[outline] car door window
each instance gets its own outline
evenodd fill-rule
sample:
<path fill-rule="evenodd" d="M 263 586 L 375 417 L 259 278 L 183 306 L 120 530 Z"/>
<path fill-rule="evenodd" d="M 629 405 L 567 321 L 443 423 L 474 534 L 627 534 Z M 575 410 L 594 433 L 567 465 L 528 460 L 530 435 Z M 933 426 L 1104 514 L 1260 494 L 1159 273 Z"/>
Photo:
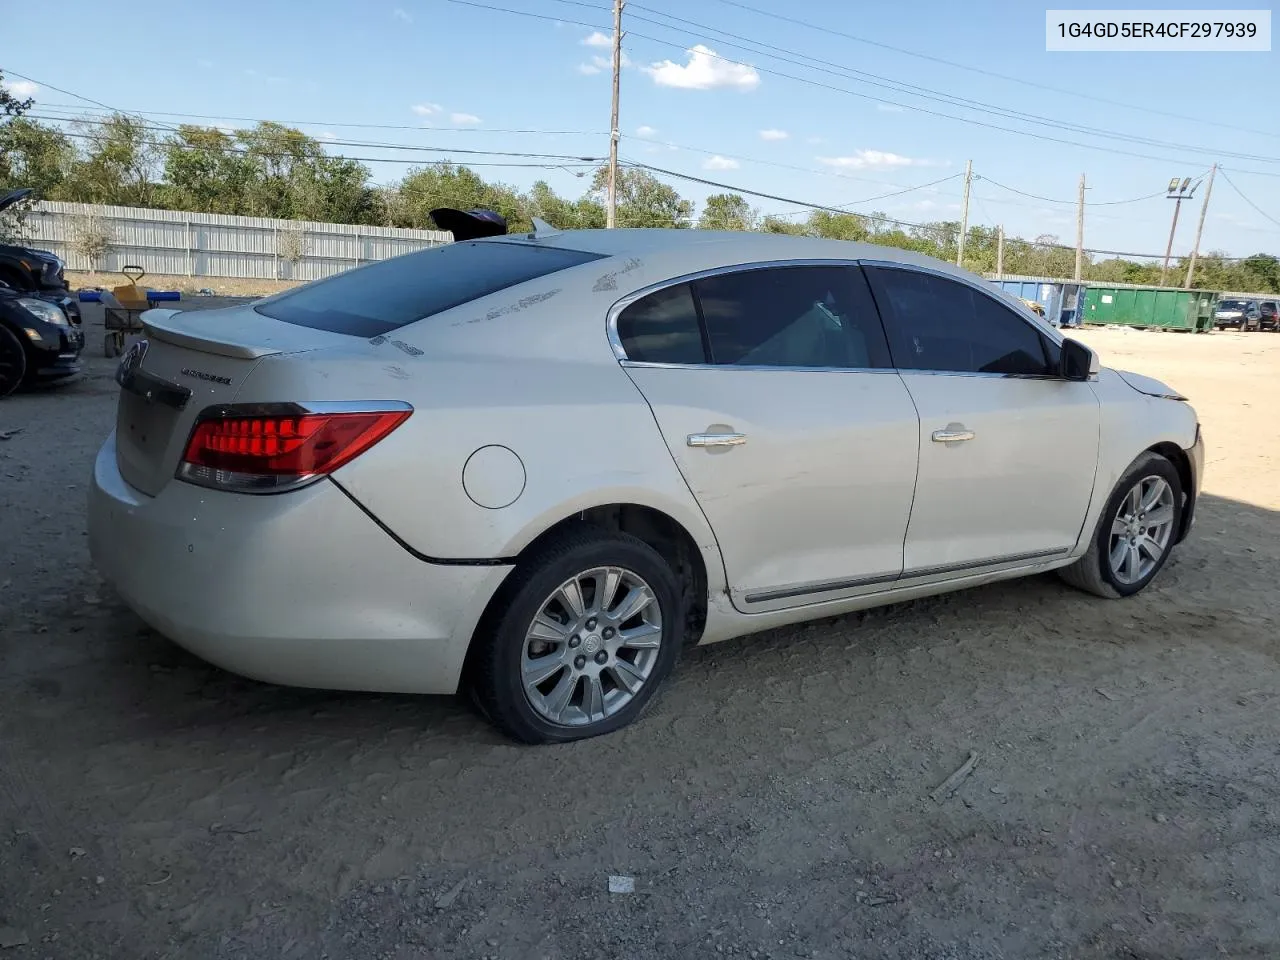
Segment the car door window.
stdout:
<path fill-rule="evenodd" d="M 617 333 L 627 359 L 638 362 L 655 363 L 702 364 L 707 362 L 697 309 L 690 284 L 683 283 L 654 292 L 626 307 L 618 316 Z"/>
<path fill-rule="evenodd" d="M 703 320 L 712 363 L 719 365 L 827 368 L 877 368 L 890 366 L 888 345 L 864 276 L 859 267 L 834 265 L 757 268 L 711 276 L 693 282 Z"/>
<path fill-rule="evenodd" d="M 898 369 L 966 373 L 986 373 L 1043 377 L 1052 373 L 1044 337 L 1032 324 L 995 299 L 968 285 L 923 271 L 891 268 L 876 268 L 867 270 L 887 328 L 893 359 Z"/>

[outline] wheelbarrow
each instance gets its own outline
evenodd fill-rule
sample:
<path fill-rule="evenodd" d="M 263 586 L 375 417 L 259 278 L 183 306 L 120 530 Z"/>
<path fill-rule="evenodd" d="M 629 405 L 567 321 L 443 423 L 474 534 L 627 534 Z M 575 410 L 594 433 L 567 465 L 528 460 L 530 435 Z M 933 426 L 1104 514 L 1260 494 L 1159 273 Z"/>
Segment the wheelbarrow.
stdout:
<path fill-rule="evenodd" d="M 141 314 L 154 306 L 148 290 L 138 287 L 138 282 L 146 274 L 142 267 L 127 264 L 120 270 L 129 282 L 101 292 L 99 299 L 104 308 L 104 356 L 110 358 L 122 355 L 128 334 L 142 332 Z"/>

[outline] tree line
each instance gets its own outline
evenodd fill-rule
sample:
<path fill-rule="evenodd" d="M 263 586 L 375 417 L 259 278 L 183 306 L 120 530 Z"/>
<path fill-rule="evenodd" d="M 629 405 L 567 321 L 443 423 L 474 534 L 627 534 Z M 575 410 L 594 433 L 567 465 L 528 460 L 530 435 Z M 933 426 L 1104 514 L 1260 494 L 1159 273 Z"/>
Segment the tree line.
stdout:
<path fill-rule="evenodd" d="M 561 228 L 597 228 L 605 226 L 606 169 L 583 173 L 585 191 L 576 199 L 562 197 L 541 179 L 526 191 L 484 178 L 466 165 L 448 162 L 413 167 L 397 182 L 378 186 L 365 164 L 327 153 L 322 142 L 294 128 L 268 121 L 236 131 L 186 124 L 161 132 L 140 117 L 118 114 L 55 126 L 25 116 L 31 101 L 19 101 L 0 87 L 0 191 L 31 186 L 42 199 L 311 221 L 433 229 L 428 212 L 438 206 L 491 208 L 506 217 L 513 232 L 529 230 L 534 216 Z M 815 210 L 801 216 L 761 215 L 743 195 L 725 192 L 708 196 L 696 216 L 694 203 L 644 169 L 623 167 L 619 172 L 617 220 L 619 226 L 747 230 L 869 242 L 910 250 L 954 262 L 961 227 L 957 220 L 908 225 L 882 212 L 866 215 Z M 1218 251 L 1198 259 L 1194 286 L 1205 289 L 1280 293 L 1280 259 L 1263 252 L 1235 262 Z M 1032 240 L 1005 238 L 1004 272 L 1015 275 L 1070 277 L 1074 271 L 1074 250 L 1049 233 Z M 1084 278 L 1089 281 L 1152 284 L 1159 282 L 1160 264 L 1085 255 Z M 979 272 L 993 272 L 997 265 L 997 231 L 991 227 L 971 226 L 966 233 L 964 267 Z M 1169 276 L 1176 285 L 1186 273 L 1186 263 L 1181 260 Z"/>

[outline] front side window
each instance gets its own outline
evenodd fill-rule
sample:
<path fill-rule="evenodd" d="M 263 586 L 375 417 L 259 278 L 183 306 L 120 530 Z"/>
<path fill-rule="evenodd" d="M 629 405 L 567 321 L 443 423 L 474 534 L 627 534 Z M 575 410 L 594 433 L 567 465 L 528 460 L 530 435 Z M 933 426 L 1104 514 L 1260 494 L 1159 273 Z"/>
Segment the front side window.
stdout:
<path fill-rule="evenodd" d="M 968 285 L 923 271 L 892 268 L 868 268 L 868 273 L 887 328 L 894 363 L 899 369 L 965 373 L 987 373 L 1028 376 L 1052 375 L 1043 335 L 1029 323 L 995 299 Z"/>
<path fill-rule="evenodd" d="M 716 275 L 693 282 L 706 331 L 712 362 L 720 365 L 838 368 L 876 368 L 889 366 L 887 343 L 866 282 L 859 267 L 834 265 L 760 268 Z"/>
<path fill-rule="evenodd" d="M 301 326 L 360 337 L 377 336 L 500 290 L 601 258 L 600 254 L 520 243 L 487 241 L 454 243 L 373 263 L 321 281 L 306 284 L 260 302 L 254 309 L 261 314 Z"/>

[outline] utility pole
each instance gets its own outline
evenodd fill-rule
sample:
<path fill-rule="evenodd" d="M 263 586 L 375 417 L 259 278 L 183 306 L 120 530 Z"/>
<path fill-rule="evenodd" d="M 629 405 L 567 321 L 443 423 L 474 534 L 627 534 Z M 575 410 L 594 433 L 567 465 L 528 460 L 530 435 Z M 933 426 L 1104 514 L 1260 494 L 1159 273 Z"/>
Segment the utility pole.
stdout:
<path fill-rule="evenodd" d="M 997 258 L 996 269 L 997 279 L 1003 279 L 1004 265 L 1004 231 L 1002 223 L 997 229 Z"/>
<path fill-rule="evenodd" d="M 1086 181 L 1085 174 L 1081 173 L 1079 184 L 1077 218 L 1076 247 L 1073 279 L 1080 282 L 1082 275 L 1084 232 L 1084 216 Z"/>
<path fill-rule="evenodd" d="M 1207 210 L 1216 173 L 1217 165 L 1215 161 L 1211 169 L 1200 213 L 1191 256 L 1184 286 L 1189 290 L 1192 286 L 1194 272 L 1198 256 L 1198 250 L 1200 243 Z"/>
<path fill-rule="evenodd" d="M 1182 179 L 1174 177 L 1170 181 L 1167 188 L 1167 198 L 1175 200 L 1175 205 L 1170 234 L 1163 263 L 1159 285 L 1164 286 L 1166 282 L 1175 234 L 1182 200 L 1189 199 L 1193 196 L 1196 185 L 1192 184 L 1190 176 Z"/>
<path fill-rule="evenodd" d="M 622 35 L 621 28 L 624 0 L 614 0 L 613 7 L 612 95 L 612 101 L 606 220 L 606 227 L 612 229 L 616 227 L 619 127 L 619 111 Z"/>
<path fill-rule="evenodd" d="M 957 266 L 963 266 L 963 259 L 968 223 L 969 206 L 972 175 L 972 160 L 967 160 L 966 165 L 962 218 L 956 262 Z"/>

